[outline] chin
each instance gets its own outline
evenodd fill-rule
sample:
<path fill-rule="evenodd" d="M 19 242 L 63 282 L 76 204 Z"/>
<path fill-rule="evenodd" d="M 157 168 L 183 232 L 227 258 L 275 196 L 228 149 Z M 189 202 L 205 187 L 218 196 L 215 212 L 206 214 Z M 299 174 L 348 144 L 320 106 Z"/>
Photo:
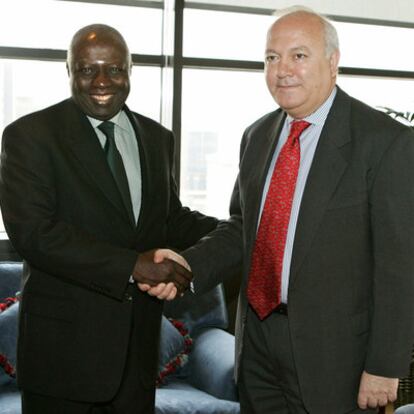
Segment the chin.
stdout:
<path fill-rule="evenodd" d="M 106 110 L 97 110 L 96 108 L 93 110 L 89 111 L 88 115 L 92 117 L 103 121 L 111 118 L 119 111 L 115 111 L 111 110 L 112 111 Z"/>

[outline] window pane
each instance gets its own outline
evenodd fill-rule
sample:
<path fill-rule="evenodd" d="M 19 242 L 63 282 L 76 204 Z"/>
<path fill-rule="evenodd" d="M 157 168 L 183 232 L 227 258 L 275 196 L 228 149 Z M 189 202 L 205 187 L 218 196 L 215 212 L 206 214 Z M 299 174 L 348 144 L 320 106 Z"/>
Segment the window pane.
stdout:
<path fill-rule="evenodd" d="M 244 129 L 258 118 L 266 113 L 276 109 L 276 105 L 267 90 L 263 74 L 259 72 L 192 70 L 188 69 L 183 72 L 183 101 L 181 157 L 181 199 L 184 204 L 208 214 L 222 218 L 227 217 L 230 197 L 238 170 L 239 145 Z"/>
<path fill-rule="evenodd" d="M 414 80 L 409 80 L 386 78 L 374 78 L 340 75 L 338 81 L 338 85 L 346 91 L 347 93 L 373 107 L 387 107 L 399 112 L 414 112 Z"/>
<path fill-rule="evenodd" d="M 184 55 L 190 57 L 203 57 L 263 61 L 267 30 L 274 20 L 274 16 L 186 9 L 184 13 Z M 333 22 L 338 31 L 341 53 L 340 66 L 398 70 L 412 70 L 412 54 L 407 51 L 408 39 L 414 39 L 414 28 L 404 28 L 350 23 Z"/>
<path fill-rule="evenodd" d="M 12 121 L 26 114 L 51 105 L 70 96 L 68 77 L 64 62 L 54 62 L 11 60 L 0 60 L 0 128 L 3 128 Z M 133 66 L 131 78 L 131 92 L 127 102 L 131 109 L 142 113 L 156 120 L 160 119 L 160 68 L 152 67 Z"/>
<path fill-rule="evenodd" d="M 409 39 L 414 39 L 414 28 L 405 28 L 381 26 L 335 22 L 334 24 L 337 29 L 339 38 L 341 53 L 340 66 L 383 69 L 408 71 L 414 69 L 412 61 L 412 53 L 410 53 Z"/>
<path fill-rule="evenodd" d="M 70 93 L 68 79 L 64 62 L 49 62 L 14 60 L 0 60 L 0 127 L 2 131 L 7 124 L 24 115 L 51 105 L 69 97 Z M 160 68 L 133 66 L 131 81 L 131 92 L 127 102 L 129 108 L 159 121 L 160 115 Z M 1 220 L 0 220 L 0 232 L 5 231 Z"/>
<path fill-rule="evenodd" d="M 268 16 L 238 13 L 220 12 L 191 9 L 185 9 L 184 14 L 184 41 L 183 52 L 184 56 L 195 57 L 205 57 L 242 60 L 263 61 L 264 57 L 265 47 L 266 33 L 270 25 L 274 20 L 274 16 Z"/>
<path fill-rule="evenodd" d="M 261 73 L 226 71 L 193 70 L 187 69 L 183 75 L 183 103 L 181 163 L 181 198 L 184 204 L 208 214 L 223 218 L 228 217 L 228 207 L 231 193 L 237 173 L 240 140 L 244 129 L 262 115 L 275 109 L 276 105 L 270 96 Z M 338 83 L 346 92 L 374 107 L 386 106 L 402 112 L 413 112 L 414 104 L 414 81 L 393 79 L 340 76 Z"/>
<path fill-rule="evenodd" d="M 25 1 L 19 0 L 8 1 L 2 0 L 0 4 L 0 16 L 2 16 L 2 26 L 0 32 L 0 45 L 4 46 L 36 48 L 67 49 L 73 34 L 82 27 L 94 23 L 102 23 L 111 25 L 120 31 L 128 43 L 131 53 L 152 54 L 161 54 L 162 24 L 162 9 L 157 9 L 90 3 L 50 0 Z"/>

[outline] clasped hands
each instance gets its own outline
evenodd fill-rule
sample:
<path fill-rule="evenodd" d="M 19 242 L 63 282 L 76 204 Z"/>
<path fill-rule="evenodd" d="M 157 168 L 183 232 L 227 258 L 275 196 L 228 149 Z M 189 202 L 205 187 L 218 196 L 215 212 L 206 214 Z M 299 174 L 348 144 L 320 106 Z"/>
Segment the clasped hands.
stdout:
<path fill-rule="evenodd" d="M 177 296 L 182 296 L 189 287 L 193 277 L 190 267 L 183 257 L 168 249 L 155 249 L 140 253 L 136 262 L 132 275 L 141 290 L 162 300 L 171 300 Z"/>

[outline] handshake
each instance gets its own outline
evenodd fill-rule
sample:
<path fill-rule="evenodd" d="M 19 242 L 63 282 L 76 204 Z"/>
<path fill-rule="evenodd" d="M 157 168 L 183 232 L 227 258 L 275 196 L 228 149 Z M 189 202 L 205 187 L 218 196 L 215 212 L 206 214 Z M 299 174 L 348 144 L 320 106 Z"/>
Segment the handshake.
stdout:
<path fill-rule="evenodd" d="M 177 296 L 182 296 L 186 290 L 190 287 L 193 277 L 190 267 L 184 258 L 171 250 L 167 249 L 155 249 L 140 253 L 134 267 L 132 275 L 133 279 L 137 282 L 139 289 L 162 300 L 171 300 Z"/>

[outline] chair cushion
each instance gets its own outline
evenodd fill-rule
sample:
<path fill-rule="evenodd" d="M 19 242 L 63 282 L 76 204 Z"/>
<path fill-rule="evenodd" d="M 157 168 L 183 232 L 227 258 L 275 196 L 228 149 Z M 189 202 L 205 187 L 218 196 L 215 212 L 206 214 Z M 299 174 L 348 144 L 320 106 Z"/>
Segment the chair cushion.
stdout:
<path fill-rule="evenodd" d="M 6 374 L 15 377 L 16 355 L 17 333 L 19 302 L 16 302 L 0 313 L 0 366 Z"/>
<path fill-rule="evenodd" d="M 238 401 L 237 391 L 234 379 L 235 347 L 235 340 L 234 336 L 220 329 L 214 328 L 208 328 L 197 335 L 194 339 L 194 346 L 189 360 L 188 369 L 190 373 L 187 381 L 196 388 L 201 390 L 219 399 L 233 401 Z"/>
<path fill-rule="evenodd" d="M 23 264 L 16 262 L 0 262 L 0 302 L 4 302 L 4 298 L 15 295 L 20 288 L 21 279 Z"/>
<path fill-rule="evenodd" d="M 188 355 L 191 349 L 192 341 L 185 326 L 182 322 L 166 318 L 164 315 L 162 318 L 160 338 L 159 361 L 158 369 L 157 386 L 158 386 L 166 382 L 167 376 L 177 372 L 179 368 L 185 365 L 188 359 Z"/>
<path fill-rule="evenodd" d="M 400 407 L 395 410 L 395 414 L 414 414 L 414 404 L 408 404 Z"/>
<path fill-rule="evenodd" d="M 156 403 L 155 414 L 210 414 L 240 414 L 240 403 L 218 399 L 192 386 L 184 381 L 173 379 L 166 385 L 156 390 Z"/>
<path fill-rule="evenodd" d="M 188 293 L 183 296 L 172 301 L 169 301 L 164 304 L 164 314 L 168 317 L 185 321 L 187 329 L 192 337 L 196 334 L 198 330 L 210 327 L 214 327 L 224 329 L 228 328 L 228 319 L 223 287 L 222 285 L 219 285 L 209 291 L 201 295 Z"/>
<path fill-rule="evenodd" d="M 14 392 L 10 392 L 2 388 L 0 394 L 0 414 L 21 414 L 21 399 L 20 394 L 17 390 L 17 388 Z"/>

